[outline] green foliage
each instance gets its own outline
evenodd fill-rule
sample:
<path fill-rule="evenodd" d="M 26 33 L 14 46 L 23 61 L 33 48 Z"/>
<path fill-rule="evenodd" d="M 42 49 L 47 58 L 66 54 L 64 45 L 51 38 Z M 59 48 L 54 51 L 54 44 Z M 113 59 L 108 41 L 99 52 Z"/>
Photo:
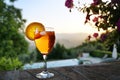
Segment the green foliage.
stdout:
<path fill-rule="evenodd" d="M 79 46 L 74 49 L 79 49 L 79 53 L 87 52 L 91 52 L 95 50 L 107 50 L 107 49 L 104 44 L 99 41 L 89 41 L 91 42 L 86 42 Z"/>
<path fill-rule="evenodd" d="M 0 60 L 0 71 L 9 70 L 11 70 L 20 69 L 23 64 L 20 62 L 18 58 L 11 58 L 1 57 Z"/>
<path fill-rule="evenodd" d="M 96 50 L 92 51 L 90 55 L 94 57 L 101 57 L 101 58 L 105 56 L 106 54 L 108 58 L 109 57 L 112 57 L 112 52 L 110 51 Z M 118 56 L 120 56 L 120 53 L 118 53 Z"/>
<path fill-rule="evenodd" d="M 109 57 L 112 57 L 113 45 L 111 45 L 112 41 L 113 40 L 117 40 L 115 39 L 106 39 L 108 40 L 104 42 L 104 43 L 99 40 L 95 41 L 86 42 L 79 46 L 74 49 L 75 50 L 77 51 L 77 49 L 79 53 L 88 52 L 89 52 L 91 56 L 96 57 L 101 57 L 101 58 L 105 56 L 106 54 L 108 58 Z M 118 56 L 120 56 L 119 50 L 119 46 L 117 47 L 118 51 L 117 49 Z M 111 34 L 111 36 L 112 36 L 112 35 Z M 109 36 L 109 38 L 110 38 L 110 37 Z M 107 43 L 107 41 L 108 41 L 108 42 Z M 106 46 L 106 44 L 107 44 L 107 45 Z M 109 46 L 108 47 L 108 45 L 109 45 Z M 112 50 L 109 50 L 110 49 Z"/>
<path fill-rule="evenodd" d="M 48 59 L 65 59 L 76 58 L 78 55 L 75 50 L 71 48 L 72 49 L 68 49 L 63 46 L 65 45 L 59 45 L 61 44 L 57 43 L 50 54 L 48 55 Z"/>
<path fill-rule="evenodd" d="M 57 43 L 50 54 L 48 56 L 49 59 L 62 59 L 63 58 L 66 51 L 66 48 L 62 45 L 61 45 L 58 43 Z"/>
<path fill-rule="evenodd" d="M 5 1 L 6 0 L 0 0 L 0 29 L 1 27 L 0 32 L 0 57 L 1 61 L 0 59 L 1 62 L 0 65 L 4 66 L 1 68 L 8 67 L 6 66 L 10 67 L 8 69 L 12 69 L 12 67 L 16 67 L 16 68 L 20 66 L 20 65 L 17 64 L 19 63 L 16 63 L 16 66 L 15 63 L 14 61 L 16 60 L 16 62 L 17 62 L 16 58 L 17 57 L 22 54 L 27 54 L 28 52 L 28 44 L 25 39 L 23 33 L 24 35 L 23 31 L 24 25 L 25 20 L 23 19 L 21 14 L 21 10 L 17 8 L 13 5 L 12 4 L 10 5 L 6 4 Z M 14 2 L 16 0 L 10 0 L 10 2 Z M 14 63 L 14 65 L 14 66 L 11 66 L 11 63 Z M 3 65 L 2 62 L 2 61 L 5 61 Z M 2 69 L 5 70 L 6 70 L 6 69 Z M 6 58 L 3 58 L 4 57 Z M 15 57 L 15 60 L 14 59 Z M 7 63 L 9 64 L 6 64 Z"/>
<path fill-rule="evenodd" d="M 108 57 L 111 57 L 112 53 L 113 52 L 108 51 L 96 50 L 93 51 L 89 54 L 94 57 L 101 57 L 101 58 L 105 56 L 106 55 L 108 55 Z"/>
<path fill-rule="evenodd" d="M 104 44 L 107 45 L 105 46 L 109 48 L 109 51 L 112 51 L 113 49 L 113 44 L 116 44 L 117 46 L 117 50 L 120 54 L 120 38 L 119 33 L 115 30 L 113 30 L 113 31 L 109 33 L 107 38 L 105 42 L 104 40 Z"/>

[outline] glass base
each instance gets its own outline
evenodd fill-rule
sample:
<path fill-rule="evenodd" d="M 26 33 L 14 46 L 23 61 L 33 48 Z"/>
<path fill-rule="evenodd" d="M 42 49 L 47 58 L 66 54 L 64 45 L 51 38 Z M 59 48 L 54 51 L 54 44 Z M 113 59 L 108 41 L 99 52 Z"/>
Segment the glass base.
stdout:
<path fill-rule="evenodd" d="M 45 79 L 46 78 L 50 78 L 54 76 L 54 74 L 47 71 L 42 71 L 42 72 L 37 74 L 36 76 L 37 78 L 41 78 Z"/>

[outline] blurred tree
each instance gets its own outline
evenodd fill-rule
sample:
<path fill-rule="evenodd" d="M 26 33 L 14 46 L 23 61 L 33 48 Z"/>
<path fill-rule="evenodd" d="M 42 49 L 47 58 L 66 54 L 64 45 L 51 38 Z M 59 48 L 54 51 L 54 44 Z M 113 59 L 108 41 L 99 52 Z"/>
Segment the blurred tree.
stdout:
<path fill-rule="evenodd" d="M 21 66 L 23 65 L 22 62 L 20 62 L 18 58 L 9 58 L 3 57 L 1 58 L 0 59 L 0 71 L 9 70 L 11 70 L 15 69 L 13 70 L 22 69 Z"/>
<path fill-rule="evenodd" d="M 64 55 L 67 51 L 67 49 L 63 46 L 65 45 L 61 45 L 58 43 L 56 43 L 55 47 L 53 49 L 49 55 L 48 54 L 48 59 L 64 59 Z"/>
<path fill-rule="evenodd" d="M 0 59 L 1 57 L 10 58 L 15 58 L 19 56 L 17 55 L 24 54 L 28 53 L 28 44 L 24 37 L 23 32 L 24 24 L 25 20 L 23 19 L 21 14 L 21 10 L 17 8 L 13 5 L 11 4 L 9 6 L 6 2 L 5 4 L 5 0 L 0 0 L 0 29 L 1 27 L 0 32 L 0 43 L 1 41 L 0 46 Z M 10 3 L 13 3 L 15 0 L 9 0 Z"/>

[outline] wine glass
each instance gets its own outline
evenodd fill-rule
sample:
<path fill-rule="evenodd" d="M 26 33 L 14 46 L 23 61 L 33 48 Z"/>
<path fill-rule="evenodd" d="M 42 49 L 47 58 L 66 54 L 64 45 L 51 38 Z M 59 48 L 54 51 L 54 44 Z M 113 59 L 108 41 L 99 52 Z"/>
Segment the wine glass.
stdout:
<path fill-rule="evenodd" d="M 48 73 L 47 66 L 47 59 L 46 61 L 47 57 L 48 53 L 49 54 L 53 47 L 55 42 L 55 35 L 54 28 L 50 27 L 46 27 L 45 30 L 46 31 L 43 31 L 39 32 L 36 28 L 35 35 L 35 44 L 37 48 L 41 53 L 43 55 L 44 63 L 44 71 L 42 71 L 42 72 L 37 74 L 36 77 L 39 78 L 49 78 L 54 76 L 54 74 L 49 72 Z"/>

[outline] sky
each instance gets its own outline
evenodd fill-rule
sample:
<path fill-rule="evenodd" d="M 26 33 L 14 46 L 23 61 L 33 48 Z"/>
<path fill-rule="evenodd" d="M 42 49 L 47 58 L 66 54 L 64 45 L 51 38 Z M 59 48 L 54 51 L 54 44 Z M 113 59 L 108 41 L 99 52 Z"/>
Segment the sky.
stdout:
<path fill-rule="evenodd" d="M 24 25 L 26 26 L 32 22 L 38 22 L 42 23 L 45 27 L 54 27 L 56 33 L 81 33 L 79 32 L 88 33 L 92 33 L 97 32 L 97 29 L 84 24 L 85 18 L 85 14 L 84 14 L 81 12 L 77 11 L 77 9 L 72 9 L 72 12 L 69 12 L 69 10 L 66 6 L 65 8 L 65 0 L 17 0 L 14 4 L 16 7 L 22 9 L 22 12 L 23 18 L 27 20 L 26 24 Z M 91 0 L 84 0 L 83 2 L 83 0 L 80 2 L 81 4 L 85 1 L 88 3 L 88 1 L 92 1 Z M 77 0 L 74 0 L 74 2 L 76 1 L 77 3 Z"/>

